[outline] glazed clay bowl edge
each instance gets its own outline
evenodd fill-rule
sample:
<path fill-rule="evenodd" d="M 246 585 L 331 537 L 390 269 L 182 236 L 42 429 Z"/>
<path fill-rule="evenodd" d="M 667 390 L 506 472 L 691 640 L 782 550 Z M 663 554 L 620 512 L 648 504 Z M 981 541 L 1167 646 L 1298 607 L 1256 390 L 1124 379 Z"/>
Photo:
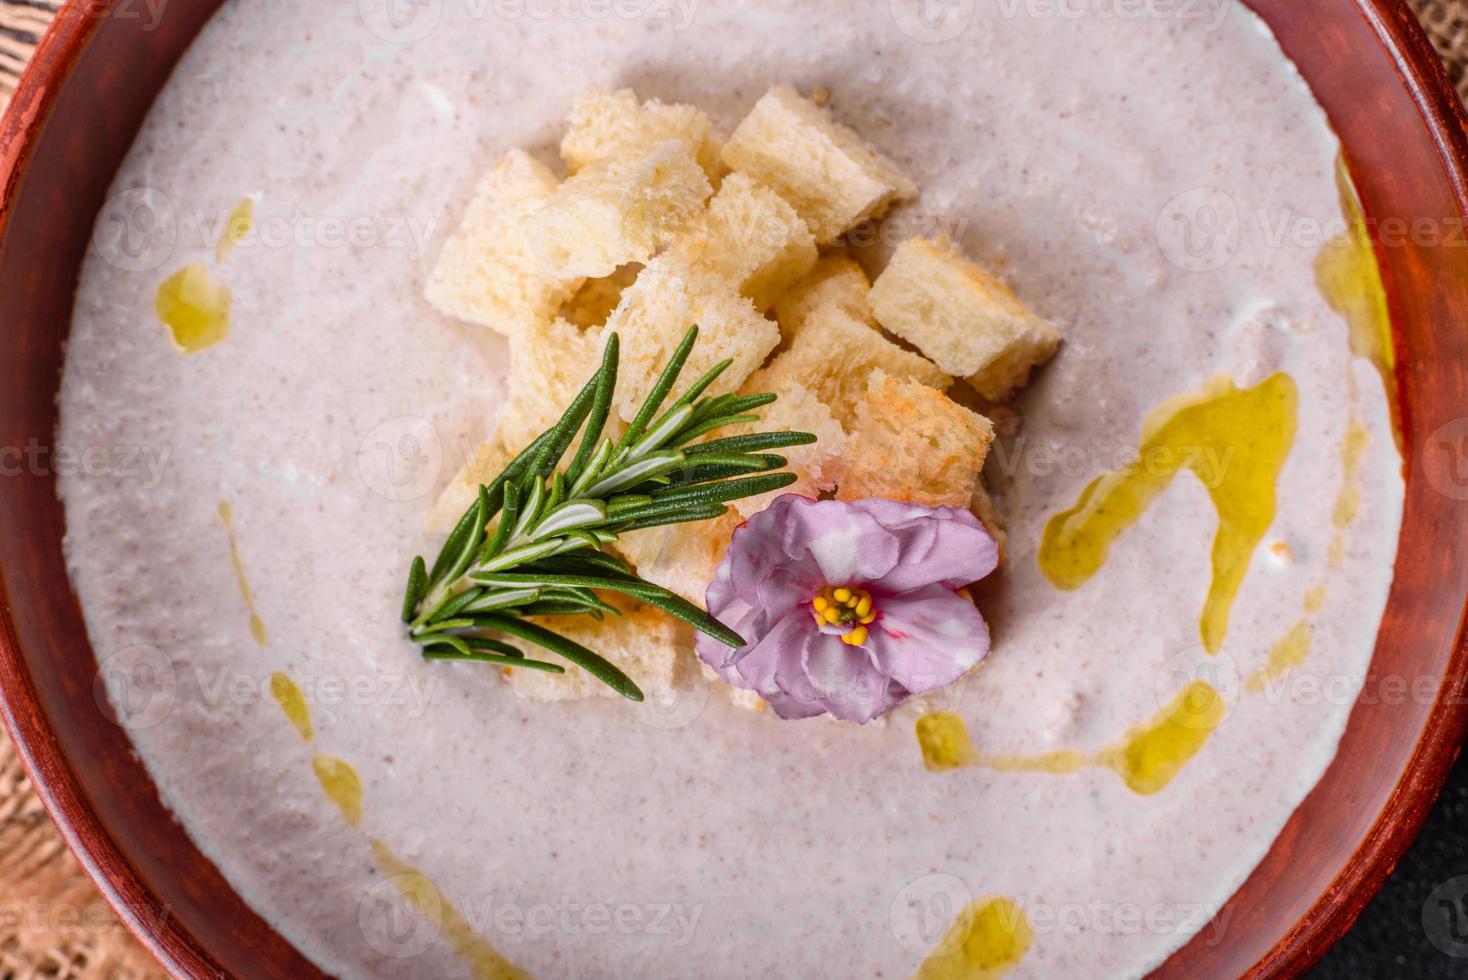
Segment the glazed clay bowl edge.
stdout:
<path fill-rule="evenodd" d="M 1371 670 L 1432 676 L 1440 694 L 1431 704 L 1357 704 L 1336 761 L 1289 822 L 1266 858 L 1219 915 L 1222 933 L 1205 929 L 1158 970 L 1157 977 L 1212 975 L 1289 976 L 1307 969 L 1347 930 L 1419 830 L 1468 732 L 1468 704 L 1451 682 L 1468 676 L 1464 626 L 1468 549 L 1455 549 L 1453 537 L 1468 516 L 1468 503 L 1433 486 L 1424 447 L 1468 407 L 1468 251 L 1410 244 L 1393 250 L 1377 242 L 1394 321 L 1407 499 L 1396 576 Z M 98 667 L 59 551 L 63 521 L 53 475 L 25 473 L 0 480 L 0 715 L 53 819 L 91 877 L 125 922 L 176 976 L 322 977 L 321 973 L 245 905 L 170 816 L 126 738 L 97 705 L 93 685 Z M 0 127 L 0 328 L 11 362 L 0 369 L 0 446 L 54 440 L 56 391 L 77 274 L 112 177 L 173 65 L 221 0 L 170 0 L 155 22 L 141 16 L 135 0 L 71 0 L 29 64 Z M 1368 216 L 1468 216 L 1468 121 L 1440 63 L 1403 0 L 1355 0 L 1332 15 L 1296 0 L 1248 0 L 1269 22 L 1341 132 Z"/>

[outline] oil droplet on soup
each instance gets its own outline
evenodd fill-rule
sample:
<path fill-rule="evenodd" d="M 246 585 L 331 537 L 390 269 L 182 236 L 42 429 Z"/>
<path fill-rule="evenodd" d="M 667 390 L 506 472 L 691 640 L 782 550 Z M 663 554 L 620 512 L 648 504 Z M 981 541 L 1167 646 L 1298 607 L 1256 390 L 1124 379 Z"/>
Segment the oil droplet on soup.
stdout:
<path fill-rule="evenodd" d="M 325 755 L 317 755 L 311 763 L 316 776 L 328 798 L 340 811 L 348 824 L 355 826 L 361 823 L 363 807 L 363 789 L 360 778 L 354 768 L 340 759 Z"/>
<path fill-rule="evenodd" d="M 291 678 L 282 673 L 273 673 L 270 678 L 269 684 L 271 695 L 282 710 L 288 720 L 304 740 L 310 741 L 314 735 L 310 709 L 304 694 Z"/>
<path fill-rule="evenodd" d="M 1120 746 L 1104 754 L 1104 761 L 1121 776 L 1129 788 L 1141 795 L 1153 795 L 1164 789 L 1200 750 L 1227 715 L 1227 705 L 1221 694 L 1206 681 L 1195 680 L 1182 690 L 1152 721 L 1129 732 Z"/>
<path fill-rule="evenodd" d="M 1272 646 L 1267 665 L 1250 675 L 1245 686 L 1250 692 L 1259 693 L 1265 690 L 1269 682 L 1283 676 L 1291 670 L 1305 663 L 1314 637 L 1309 619 L 1302 619 L 1293 626 L 1289 632 Z"/>
<path fill-rule="evenodd" d="M 972 903 L 961 912 L 944 937 L 918 970 L 914 980 L 991 980 L 1007 973 L 1022 961 L 1034 939 L 1033 929 L 1019 905 L 1006 898 L 986 898 Z"/>
<path fill-rule="evenodd" d="M 370 840 L 375 860 L 382 874 L 419 914 L 439 928 L 440 934 L 477 980 L 530 980 L 529 975 L 512 964 L 475 931 L 430 878 L 395 856 L 382 841 Z"/>
<path fill-rule="evenodd" d="M 245 570 L 233 524 L 233 512 L 231 503 L 227 501 L 219 503 L 218 512 L 227 534 L 232 563 L 242 597 L 249 615 L 249 624 L 252 637 L 259 646 L 267 646 L 267 633 L 262 619 L 258 614 L 253 593 Z"/>
<path fill-rule="evenodd" d="M 158 290 L 155 304 L 156 316 L 169 330 L 173 343 L 182 353 L 196 353 L 218 344 L 229 335 L 231 294 L 225 286 L 214 281 L 204 265 L 196 263 L 186 267 L 162 283 Z"/>
<path fill-rule="evenodd" d="M 966 727 L 962 719 L 951 713 L 940 712 L 922 716 L 916 723 L 916 732 L 925 765 L 928 770 L 937 772 L 955 769 L 974 763 L 976 758 Z"/>
<path fill-rule="evenodd" d="M 1084 489 L 1075 507 L 1051 517 L 1043 534 L 1037 562 L 1048 580 L 1059 589 L 1074 590 L 1085 584 L 1106 562 L 1112 545 L 1139 520 L 1182 468 L 1191 470 L 1203 483 L 1218 513 L 1219 523 L 1212 546 L 1212 580 L 1199 623 L 1204 645 L 1212 653 L 1222 648 L 1233 603 L 1255 551 L 1276 516 L 1276 482 L 1294 443 L 1298 390 L 1292 378 L 1279 372 L 1253 388 L 1239 389 L 1228 377 L 1216 377 L 1203 392 L 1173 399 L 1156 409 L 1145 422 L 1137 462 L 1099 477 Z"/>
<path fill-rule="evenodd" d="M 254 217 L 255 199 L 247 196 L 234 208 L 227 220 L 216 249 L 216 260 L 221 263 L 225 261 L 234 249 L 236 245 L 254 230 Z"/>

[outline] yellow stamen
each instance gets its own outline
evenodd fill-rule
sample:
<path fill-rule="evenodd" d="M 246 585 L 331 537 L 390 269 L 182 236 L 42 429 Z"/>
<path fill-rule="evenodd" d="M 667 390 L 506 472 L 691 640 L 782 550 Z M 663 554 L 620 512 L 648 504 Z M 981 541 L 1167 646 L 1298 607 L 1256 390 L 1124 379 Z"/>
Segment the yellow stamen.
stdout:
<path fill-rule="evenodd" d="M 874 622 L 876 618 L 875 612 L 869 612 L 859 617 L 859 622 L 864 625 L 868 625 Z"/>
<path fill-rule="evenodd" d="M 833 607 L 828 607 L 822 614 L 827 622 L 834 624 L 838 622 L 840 618 L 840 611 Z"/>
<path fill-rule="evenodd" d="M 836 601 L 845 604 L 852 598 L 852 594 L 850 590 L 845 588 L 838 588 L 833 591 L 833 596 Z"/>
<path fill-rule="evenodd" d="M 868 635 L 867 627 L 859 625 L 842 637 L 843 642 L 852 646 L 861 646 L 867 641 Z"/>
<path fill-rule="evenodd" d="M 824 613 L 829 606 L 828 602 L 824 597 L 818 596 L 812 600 L 812 608 L 818 613 Z"/>
<path fill-rule="evenodd" d="M 855 611 L 858 617 L 866 617 L 870 615 L 872 611 L 872 601 L 869 594 L 863 594 L 859 601 L 855 607 Z"/>

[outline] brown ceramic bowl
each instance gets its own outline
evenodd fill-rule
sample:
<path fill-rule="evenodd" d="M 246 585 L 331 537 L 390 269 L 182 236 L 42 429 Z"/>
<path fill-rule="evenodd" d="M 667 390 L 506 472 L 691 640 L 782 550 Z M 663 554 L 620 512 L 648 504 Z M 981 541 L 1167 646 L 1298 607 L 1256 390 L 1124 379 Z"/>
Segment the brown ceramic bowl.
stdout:
<path fill-rule="evenodd" d="M 1436 700 L 1379 698 L 1357 704 L 1335 762 L 1229 905 L 1222 942 L 1207 943 L 1208 929 L 1157 971 L 1163 977 L 1295 975 L 1309 966 L 1347 929 L 1417 832 L 1458 751 L 1468 713 L 1459 685 L 1468 684 L 1464 623 L 1468 552 L 1457 539 L 1468 522 L 1468 484 L 1457 482 L 1451 454 L 1468 451 L 1468 246 L 1377 242 L 1393 315 L 1407 492 L 1396 577 L 1378 639 L 1369 689 L 1395 680 L 1432 685 Z M 108 721 L 93 694 L 97 665 L 62 558 L 63 516 L 52 475 L 27 473 L 0 479 L 0 670 L 5 723 L 63 835 L 125 921 L 176 975 L 307 978 L 322 974 L 247 907 L 171 818 L 120 728 Z M 5 448 L 52 444 L 56 425 L 56 397 L 75 284 L 91 230 L 115 170 L 172 66 L 222 0 L 171 0 L 155 24 L 133 0 L 72 0 L 29 67 L 0 128 L 0 350 L 0 432 Z M 1456 223 L 1468 212 L 1468 123 L 1442 68 L 1403 0 L 1248 0 L 1273 27 L 1340 131 L 1369 217 Z"/>

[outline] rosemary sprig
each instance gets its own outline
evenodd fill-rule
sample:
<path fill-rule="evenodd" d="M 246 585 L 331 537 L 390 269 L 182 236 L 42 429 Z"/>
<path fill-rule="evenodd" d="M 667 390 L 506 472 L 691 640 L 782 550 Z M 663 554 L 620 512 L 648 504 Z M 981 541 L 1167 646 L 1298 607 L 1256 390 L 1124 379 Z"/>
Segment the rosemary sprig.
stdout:
<path fill-rule="evenodd" d="M 607 659 L 527 618 L 619 614 L 598 593 L 619 593 L 660 609 L 730 646 L 743 646 L 743 639 L 693 603 L 636 576 L 628 565 L 604 549 L 621 535 L 642 529 L 721 517 L 731 501 L 784 488 L 797 479 L 773 451 L 815 442 L 810 433 L 774 432 L 713 439 L 693 445 L 694 440 L 727 426 L 759 420 L 748 413 L 776 400 L 774 394 L 703 396 L 731 362 L 718 364 L 665 407 L 697 340 L 698 327 L 691 327 L 621 438 L 603 437 L 617 384 L 619 338 L 609 337 L 599 371 L 585 384 L 564 415 L 485 486 L 449 536 L 431 567 L 419 556 L 411 563 L 401 616 L 427 659 L 481 662 L 563 674 L 557 663 L 527 659 L 519 648 L 499 637 L 509 637 L 550 652 L 585 670 L 633 702 L 644 698 L 636 684 Z M 563 470 L 561 462 L 580 432 L 579 447 Z"/>

